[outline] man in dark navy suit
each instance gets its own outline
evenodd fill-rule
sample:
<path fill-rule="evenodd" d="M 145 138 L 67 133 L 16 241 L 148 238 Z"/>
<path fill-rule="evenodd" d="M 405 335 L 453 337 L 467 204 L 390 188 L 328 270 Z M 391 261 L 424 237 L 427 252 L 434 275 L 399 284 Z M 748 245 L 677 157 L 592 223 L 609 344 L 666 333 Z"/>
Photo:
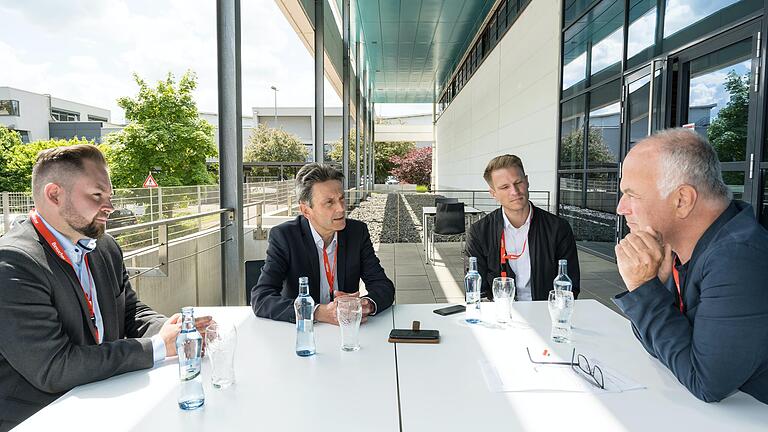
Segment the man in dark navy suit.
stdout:
<path fill-rule="evenodd" d="M 740 390 L 768 405 L 768 264 L 768 232 L 757 223 L 752 208 L 744 202 L 732 200 L 730 191 L 722 179 L 720 162 L 714 148 L 695 132 L 685 129 L 673 129 L 658 133 L 637 144 L 629 153 L 623 165 L 621 184 L 622 196 L 616 212 L 624 216 L 631 231 L 616 247 L 617 266 L 629 292 L 616 295 L 614 301 L 630 319 L 636 335 L 647 351 L 665 365 L 694 396 L 706 402 L 719 401 Z"/>
<path fill-rule="evenodd" d="M 297 192 L 301 213 L 297 218 L 274 227 L 270 232 L 266 260 L 258 281 L 251 294 L 253 310 L 256 316 L 295 323 L 293 303 L 298 294 L 298 278 L 305 276 L 309 278 L 310 292 L 316 303 L 315 317 L 317 321 L 338 324 L 334 300 L 343 296 L 360 296 L 359 283 L 363 280 L 367 293 L 362 296 L 363 320 L 389 307 L 394 301 L 394 286 L 383 270 L 373 248 L 367 226 L 362 222 L 345 218 L 346 208 L 342 184 L 343 174 L 329 165 L 312 163 L 304 166 L 296 175 Z"/>

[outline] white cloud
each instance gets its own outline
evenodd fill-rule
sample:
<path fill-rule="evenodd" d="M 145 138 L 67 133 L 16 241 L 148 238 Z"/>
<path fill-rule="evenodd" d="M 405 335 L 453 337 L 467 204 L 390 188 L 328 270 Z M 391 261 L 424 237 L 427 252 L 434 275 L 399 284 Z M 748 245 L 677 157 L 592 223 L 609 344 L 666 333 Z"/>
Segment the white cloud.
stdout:
<path fill-rule="evenodd" d="M 188 68 L 198 75 L 198 86 L 195 95 L 200 111 L 217 111 L 216 4 L 215 0 L 111 0 L 107 2 L 96 0 L 38 0 L 26 2 L 0 0 L 0 15 L 5 23 L 0 28 L 0 58 L 4 59 L 0 72 L 0 86 L 6 85 L 111 109 L 114 121 L 122 121 L 122 110 L 115 104 L 118 97 L 135 95 L 137 88 L 131 76 L 134 72 L 152 84 L 172 72 L 178 79 Z M 273 0 L 250 0 L 242 3 L 242 62 L 243 112 L 249 114 L 252 106 L 270 106 L 274 103 L 271 85 L 279 87 L 278 106 L 313 106 L 314 100 L 313 60 Z M 341 102 L 326 81 L 325 106 L 339 106 Z"/>

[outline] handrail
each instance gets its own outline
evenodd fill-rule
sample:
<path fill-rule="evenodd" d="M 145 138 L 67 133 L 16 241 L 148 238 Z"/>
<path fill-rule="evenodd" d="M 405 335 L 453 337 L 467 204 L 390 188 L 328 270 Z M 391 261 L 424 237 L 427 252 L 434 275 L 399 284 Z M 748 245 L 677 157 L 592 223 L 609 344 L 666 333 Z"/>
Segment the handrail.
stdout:
<path fill-rule="evenodd" d="M 115 235 L 139 229 L 153 228 L 161 226 L 193 219 L 196 219 L 208 216 L 235 211 L 231 208 L 223 208 L 215 210 L 167 219 L 162 219 L 155 221 L 109 229 L 105 231 L 111 235 Z"/>

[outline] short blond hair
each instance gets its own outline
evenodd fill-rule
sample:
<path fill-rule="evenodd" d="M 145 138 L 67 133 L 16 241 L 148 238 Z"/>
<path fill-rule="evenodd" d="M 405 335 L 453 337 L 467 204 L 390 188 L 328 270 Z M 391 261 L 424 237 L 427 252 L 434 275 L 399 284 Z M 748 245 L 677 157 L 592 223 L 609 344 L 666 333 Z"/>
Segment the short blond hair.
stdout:
<path fill-rule="evenodd" d="M 489 186 L 493 187 L 492 178 L 492 173 L 497 170 L 511 168 L 518 168 L 524 177 L 525 173 L 522 161 L 517 155 L 505 154 L 493 158 L 487 165 L 484 172 L 483 177 Z"/>

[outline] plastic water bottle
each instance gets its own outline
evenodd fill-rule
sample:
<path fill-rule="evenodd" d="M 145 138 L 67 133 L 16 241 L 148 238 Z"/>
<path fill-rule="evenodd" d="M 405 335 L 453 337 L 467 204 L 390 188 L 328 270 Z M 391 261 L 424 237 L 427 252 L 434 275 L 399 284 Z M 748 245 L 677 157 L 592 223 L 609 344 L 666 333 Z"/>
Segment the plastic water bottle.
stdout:
<path fill-rule="evenodd" d="M 572 291 L 572 282 L 567 273 L 567 260 L 563 259 L 558 261 L 559 271 L 558 275 L 553 282 L 553 286 L 555 290 L 561 290 Z"/>
<path fill-rule="evenodd" d="M 469 257 L 469 270 L 465 276 L 466 310 L 465 320 L 469 323 L 479 323 L 481 319 L 480 301 L 481 297 L 481 277 L 477 269 L 477 257 Z"/>
<path fill-rule="evenodd" d="M 294 303 L 294 307 L 296 315 L 296 328 L 297 332 L 296 343 L 296 354 L 303 357 L 315 355 L 316 350 L 313 323 L 315 304 L 313 299 L 309 293 L 309 285 L 307 277 L 299 277 L 299 294 Z"/>
<path fill-rule="evenodd" d="M 202 349 L 203 341 L 201 335 L 195 328 L 193 307 L 183 307 L 182 312 L 183 318 L 181 330 L 176 340 L 176 347 L 178 356 L 179 368 L 179 374 L 181 382 L 180 394 L 178 402 L 180 408 L 186 410 L 193 410 L 198 408 L 204 404 L 205 398 L 202 383 L 201 371 Z"/>

